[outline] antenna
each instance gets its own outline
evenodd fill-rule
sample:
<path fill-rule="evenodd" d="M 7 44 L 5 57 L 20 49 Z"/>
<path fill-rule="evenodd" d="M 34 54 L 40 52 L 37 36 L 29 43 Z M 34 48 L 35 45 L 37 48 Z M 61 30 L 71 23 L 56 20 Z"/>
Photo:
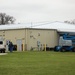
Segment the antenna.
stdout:
<path fill-rule="evenodd" d="M 32 21 L 31 23 L 31 29 L 32 27 Z"/>

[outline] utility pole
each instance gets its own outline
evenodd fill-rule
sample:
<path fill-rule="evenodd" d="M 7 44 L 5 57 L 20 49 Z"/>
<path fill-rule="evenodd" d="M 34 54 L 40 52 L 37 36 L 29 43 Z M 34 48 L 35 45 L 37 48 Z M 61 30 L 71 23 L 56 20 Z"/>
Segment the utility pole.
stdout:
<path fill-rule="evenodd" d="M 32 21 L 31 23 L 31 29 L 32 27 Z"/>

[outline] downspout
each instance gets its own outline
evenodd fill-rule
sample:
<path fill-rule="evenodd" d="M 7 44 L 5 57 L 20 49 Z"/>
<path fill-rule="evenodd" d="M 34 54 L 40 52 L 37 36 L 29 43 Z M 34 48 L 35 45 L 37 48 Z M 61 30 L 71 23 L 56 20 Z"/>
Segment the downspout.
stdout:
<path fill-rule="evenodd" d="M 23 47 L 23 51 L 25 51 L 25 47 L 26 41 L 26 32 L 25 34 L 26 30 L 25 32 L 26 29 L 24 29 L 24 40 Z"/>
<path fill-rule="evenodd" d="M 25 50 L 27 50 L 27 39 L 28 41 L 27 36 L 27 29 L 25 29 Z"/>

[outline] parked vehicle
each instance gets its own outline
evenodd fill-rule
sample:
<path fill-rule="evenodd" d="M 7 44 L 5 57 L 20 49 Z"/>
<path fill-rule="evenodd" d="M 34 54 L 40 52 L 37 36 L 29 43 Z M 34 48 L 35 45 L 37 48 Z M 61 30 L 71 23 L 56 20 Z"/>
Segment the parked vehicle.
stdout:
<path fill-rule="evenodd" d="M 0 40 L 0 53 L 5 53 L 5 46 L 4 41 Z"/>
<path fill-rule="evenodd" d="M 71 35 L 70 35 L 67 33 L 63 34 L 61 37 L 60 35 L 59 41 L 59 45 L 57 46 L 55 46 L 54 51 L 59 51 L 63 52 L 67 51 L 71 51 L 75 52 L 75 46 L 74 48 L 73 43 L 75 43 L 75 42 L 72 41 L 75 41 L 75 36 Z"/>

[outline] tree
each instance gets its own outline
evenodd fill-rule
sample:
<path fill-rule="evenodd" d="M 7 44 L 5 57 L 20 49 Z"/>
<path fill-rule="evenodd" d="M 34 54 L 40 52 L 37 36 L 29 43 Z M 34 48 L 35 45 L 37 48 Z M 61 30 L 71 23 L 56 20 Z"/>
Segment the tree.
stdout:
<path fill-rule="evenodd" d="M 11 24 L 13 24 L 15 22 L 15 18 L 12 16 L 6 15 L 6 13 L 0 13 L 0 25 Z"/>
<path fill-rule="evenodd" d="M 65 23 L 74 24 L 75 24 L 75 19 L 74 19 L 70 21 L 64 21 Z"/>

